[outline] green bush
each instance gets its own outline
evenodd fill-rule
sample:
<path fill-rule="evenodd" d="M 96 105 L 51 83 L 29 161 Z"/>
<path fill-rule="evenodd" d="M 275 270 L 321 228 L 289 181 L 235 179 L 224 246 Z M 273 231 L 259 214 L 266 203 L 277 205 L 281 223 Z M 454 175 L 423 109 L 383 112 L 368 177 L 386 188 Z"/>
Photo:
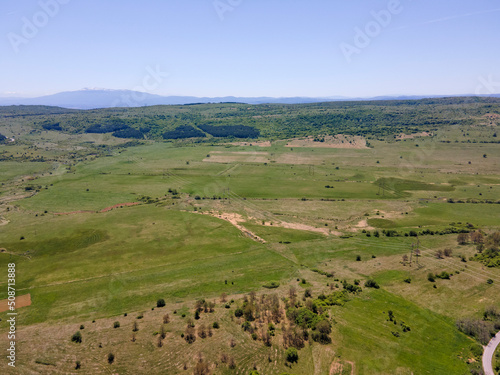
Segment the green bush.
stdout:
<path fill-rule="evenodd" d="M 81 343 L 82 341 L 82 336 L 80 332 L 78 331 L 71 337 L 71 341 L 77 343 Z"/>
<path fill-rule="evenodd" d="M 113 328 L 119 328 L 120 326 L 120 322 L 116 321 L 113 323 Z"/>
<path fill-rule="evenodd" d="M 156 306 L 159 307 L 164 307 L 166 304 L 164 299 L 158 299 L 157 302 Z"/>
<path fill-rule="evenodd" d="M 292 363 L 297 362 L 299 358 L 297 349 L 293 347 L 291 347 L 287 349 L 285 353 L 286 359 L 286 361 Z"/>
<path fill-rule="evenodd" d="M 381 288 L 380 287 L 376 281 L 372 279 L 370 279 L 365 282 L 365 287 L 373 288 L 377 289 Z"/>

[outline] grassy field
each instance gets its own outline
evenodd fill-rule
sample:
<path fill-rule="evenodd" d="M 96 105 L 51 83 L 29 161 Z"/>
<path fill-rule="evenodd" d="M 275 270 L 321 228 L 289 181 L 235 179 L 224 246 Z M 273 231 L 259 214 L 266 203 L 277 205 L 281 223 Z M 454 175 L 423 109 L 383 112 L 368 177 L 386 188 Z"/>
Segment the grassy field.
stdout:
<path fill-rule="evenodd" d="M 18 309 L 18 371 L 5 373 L 125 373 L 192 373 L 201 352 L 214 374 L 248 374 L 255 366 L 261 374 L 467 374 L 477 359 L 473 349 L 476 342 L 455 328 L 457 318 L 481 318 L 485 307 L 499 306 L 500 268 L 489 268 L 469 259 L 477 252 L 474 244 L 457 245 L 457 234 L 446 230 L 479 229 L 488 234 L 500 229 L 500 150 L 497 143 L 481 143 L 496 125 L 442 126 L 429 137 L 370 139 L 370 148 L 288 147 L 289 139 L 271 139 L 271 144 L 249 146 L 206 141 L 202 143 L 146 141 L 131 145 L 108 134 L 44 132 L 23 118 L 11 123 L 1 118 L 0 134 L 16 135 L 18 141 L 0 146 L 0 268 L 7 270 L 7 263 L 16 262 L 16 294 L 31 294 L 32 305 Z M 351 295 L 347 304 L 328 308 L 332 342 L 326 346 L 309 340 L 299 352 L 299 362 L 286 365 L 282 325 L 278 324 L 270 348 L 241 329 L 243 319 L 233 316 L 245 295 L 255 290 L 258 295 L 278 293 L 284 316 L 291 285 L 298 291 L 298 303 L 306 304 L 305 290 L 310 289 L 313 298 L 342 288 L 342 282 L 358 282 L 364 291 Z M 218 322 L 222 325 L 212 336 L 189 345 L 181 336 L 199 298 L 216 301 L 215 313 L 203 314 L 196 326 Z M 157 347 L 157 334 L 164 312 L 171 314 L 163 347 Z M 0 347 L 6 346 L 7 313 L 0 313 Z M 223 352 L 235 358 L 236 368 L 231 370 L 219 357 Z M 428 273 L 449 272 L 451 278 L 428 281 Z M 81 346 L 69 341 L 83 323 Z M 381 289 L 364 288 L 364 281 L 374 278 Z M 7 297 L 6 278 L 0 280 L 0 299 Z M 222 292 L 235 301 L 227 308 L 219 299 Z M 131 341 L 133 321 L 140 321 L 136 341 Z M 438 259 L 436 250 L 452 249 L 450 256 Z M 152 310 L 159 298 L 165 299 L 166 307 Z M 111 350 L 117 357 L 112 366 L 105 359 Z M 276 289 L 263 288 L 272 281 L 281 285 Z M 393 311 L 397 323 L 388 320 L 388 310 Z M 74 370 L 76 360 L 82 361 L 82 370 Z M 385 231 L 397 231 L 397 236 L 385 236 Z M 401 321 L 412 328 L 403 333 Z M 113 329 L 113 321 L 120 321 L 122 327 Z M 63 114 L 68 124 L 74 114 Z M 478 141 L 461 144 L 462 138 Z M 199 110 L 216 111 L 208 105 Z M 418 245 L 420 256 L 411 251 Z M 286 317 L 282 324 L 293 324 Z M 237 346 L 227 344 L 234 338 Z"/>

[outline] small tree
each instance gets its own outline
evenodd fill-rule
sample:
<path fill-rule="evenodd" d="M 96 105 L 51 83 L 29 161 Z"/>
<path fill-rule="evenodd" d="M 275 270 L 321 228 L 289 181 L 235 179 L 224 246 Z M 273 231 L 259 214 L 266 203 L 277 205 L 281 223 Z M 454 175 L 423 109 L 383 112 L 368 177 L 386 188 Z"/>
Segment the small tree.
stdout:
<path fill-rule="evenodd" d="M 468 233 L 461 233 L 457 236 L 457 240 L 458 244 L 463 245 L 467 243 L 468 241 L 469 236 Z"/>
<path fill-rule="evenodd" d="M 113 328 L 119 328 L 120 326 L 120 322 L 119 321 L 115 321 L 113 324 Z"/>
<path fill-rule="evenodd" d="M 293 347 L 291 347 L 287 349 L 285 353 L 287 363 L 288 362 L 293 363 L 298 361 L 298 357 L 299 358 L 297 349 Z"/>
<path fill-rule="evenodd" d="M 166 304 L 164 299 L 158 299 L 157 302 L 156 306 L 159 307 L 164 307 Z"/>
<path fill-rule="evenodd" d="M 134 321 L 133 326 L 132 332 L 133 330 L 133 332 L 137 332 L 139 330 L 137 321 Z"/>
<path fill-rule="evenodd" d="M 71 338 L 71 341 L 77 343 L 81 343 L 82 341 L 82 336 L 80 332 L 81 331 L 77 331 Z"/>
<path fill-rule="evenodd" d="M 113 353 L 109 353 L 107 359 L 108 359 L 108 363 L 111 364 L 114 362 L 115 358 L 114 354 Z"/>
<path fill-rule="evenodd" d="M 75 365 L 75 369 L 77 370 L 81 368 L 81 363 L 80 361 L 76 361 Z"/>
<path fill-rule="evenodd" d="M 454 251 L 450 248 L 445 248 L 443 252 L 444 256 L 447 257 L 451 257 L 453 252 Z"/>
<path fill-rule="evenodd" d="M 163 322 L 164 324 L 168 324 L 170 321 L 170 319 L 169 314 L 165 314 L 163 317 Z"/>

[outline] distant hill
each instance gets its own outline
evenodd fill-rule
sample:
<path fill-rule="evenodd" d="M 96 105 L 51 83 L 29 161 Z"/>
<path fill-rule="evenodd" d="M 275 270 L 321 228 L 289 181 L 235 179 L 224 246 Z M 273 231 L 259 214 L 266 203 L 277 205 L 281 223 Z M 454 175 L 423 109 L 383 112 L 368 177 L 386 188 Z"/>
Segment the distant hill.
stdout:
<path fill-rule="evenodd" d="M 82 90 L 62 92 L 56 94 L 32 98 L 0 98 L 0 106 L 17 105 L 35 105 L 54 106 L 73 109 L 87 109 L 121 107 L 136 107 L 158 105 L 180 105 L 198 103 L 229 103 L 233 102 L 249 104 L 263 104 L 267 103 L 296 104 L 353 100 L 401 100 L 448 97 L 444 95 L 416 96 L 382 96 L 371 98 L 351 98 L 338 96 L 332 97 L 319 97 L 315 98 L 307 97 L 284 97 L 280 98 L 268 97 L 236 97 L 232 96 L 222 97 L 167 96 L 158 95 L 129 90 L 84 89 Z M 493 97 L 500 97 L 500 94 L 494 94 Z"/>

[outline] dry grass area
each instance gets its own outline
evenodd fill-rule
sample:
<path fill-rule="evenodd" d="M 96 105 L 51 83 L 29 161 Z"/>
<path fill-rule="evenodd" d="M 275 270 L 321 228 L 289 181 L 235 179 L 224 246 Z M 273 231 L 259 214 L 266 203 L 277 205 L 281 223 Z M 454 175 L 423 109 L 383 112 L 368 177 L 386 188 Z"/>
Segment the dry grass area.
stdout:
<path fill-rule="evenodd" d="M 265 152 L 261 152 L 243 151 L 239 152 L 221 151 L 213 151 L 209 154 L 210 156 L 203 159 L 203 162 L 224 163 L 242 162 L 253 163 L 266 163 L 270 161 L 269 157 L 269 153 Z"/>
<path fill-rule="evenodd" d="M 317 137 L 324 141 L 315 141 L 315 137 L 309 137 L 297 139 L 293 139 L 289 141 L 286 145 L 286 147 L 309 147 L 324 148 L 367 149 L 366 141 L 363 137 L 357 136 L 347 136 L 340 134 L 333 136 L 328 136 Z"/>
<path fill-rule="evenodd" d="M 237 142 L 227 143 L 228 145 L 241 146 L 248 146 L 267 147 L 271 147 L 271 142 L 269 141 L 259 141 L 255 142 Z"/>
<path fill-rule="evenodd" d="M 401 139 L 399 140 L 406 139 L 412 139 L 420 137 L 429 137 L 435 135 L 431 132 L 429 132 L 423 131 L 423 132 L 411 134 L 406 134 L 402 133 L 396 136 L 396 139 Z"/>

